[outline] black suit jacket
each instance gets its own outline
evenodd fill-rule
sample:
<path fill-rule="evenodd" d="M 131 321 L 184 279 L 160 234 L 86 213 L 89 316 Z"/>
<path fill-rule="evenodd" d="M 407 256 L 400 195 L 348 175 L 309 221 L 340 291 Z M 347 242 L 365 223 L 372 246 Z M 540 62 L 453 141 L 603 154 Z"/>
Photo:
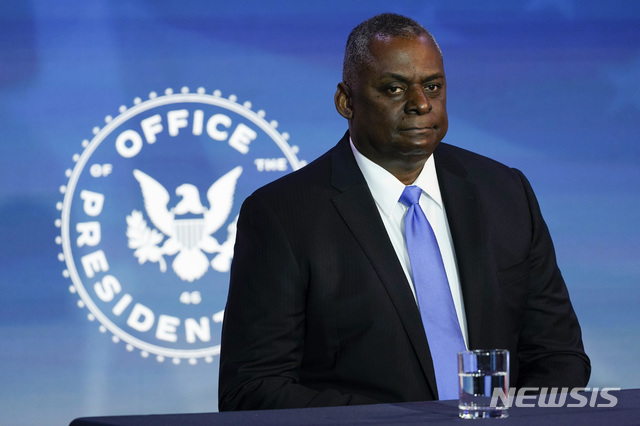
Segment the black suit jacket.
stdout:
<path fill-rule="evenodd" d="M 364 178 L 351 151 L 347 134 L 335 147 L 314 162 L 256 191 L 244 202 L 239 219 L 228 300 L 223 324 L 219 390 L 219 410 L 301 407 L 429 400 L 438 398 L 429 348 L 417 305 Z M 438 178 L 456 253 L 467 320 L 470 348 L 501 348 L 511 350 L 511 386 L 586 386 L 590 372 L 589 360 L 583 350 L 580 328 L 556 262 L 552 242 L 529 183 L 519 171 L 456 147 L 441 143 L 434 153 Z"/>

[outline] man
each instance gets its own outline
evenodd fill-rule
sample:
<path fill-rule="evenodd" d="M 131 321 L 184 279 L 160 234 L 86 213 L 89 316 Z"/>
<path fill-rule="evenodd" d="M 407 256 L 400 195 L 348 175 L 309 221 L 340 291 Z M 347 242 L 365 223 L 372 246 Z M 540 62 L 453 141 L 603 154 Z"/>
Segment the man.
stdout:
<path fill-rule="evenodd" d="M 446 83 L 441 52 L 431 35 L 417 23 L 400 15 L 382 14 L 364 22 L 352 31 L 346 47 L 343 77 L 335 96 L 336 109 L 349 122 L 349 131 L 334 148 L 304 168 L 256 191 L 244 203 L 240 214 L 229 293 L 223 328 L 219 396 L 219 410 L 282 408 L 411 401 L 453 398 L 441 382 L 455 380 L 455 352 L 465 348 L 503 348 L 511 351 L 511 386 L 586 386 L 590 372 L 589 360 L 583 350 L 580 328 L 556 262 L 552 242 L 529 183 L 520 172 L 486 158 L 440 142 L 447 132 Z M 404 228 L 407 217 L 424 210 L 437 240 L 435 264 L 445 271 L 446 300 L 426 309 L 436 279 L 427 278 L 427 299 L 418 275 L 421 260 L 411 249 L 412 230 Z M 446 323 L 454 325 L 452 343 L 442 344 L 434 334 Z M 429 323 L 426 316 L 449 303 L 452 317 Z M 401 201 L 407 188 L 418 185 L 419 207 Z"/>

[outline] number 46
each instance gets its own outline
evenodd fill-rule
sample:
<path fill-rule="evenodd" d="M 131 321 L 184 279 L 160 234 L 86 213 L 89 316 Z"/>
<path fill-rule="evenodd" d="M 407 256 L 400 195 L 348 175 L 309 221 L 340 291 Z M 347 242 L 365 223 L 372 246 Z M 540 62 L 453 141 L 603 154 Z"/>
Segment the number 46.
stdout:
<path fill-rule="evenodd" d="M 179 299 L 181 303 L 186 304 L 198 304 L 202 301 L 200 292 L 198 291 L 191 292 L 185 291 L 186 292 L 182 292 Z"/>

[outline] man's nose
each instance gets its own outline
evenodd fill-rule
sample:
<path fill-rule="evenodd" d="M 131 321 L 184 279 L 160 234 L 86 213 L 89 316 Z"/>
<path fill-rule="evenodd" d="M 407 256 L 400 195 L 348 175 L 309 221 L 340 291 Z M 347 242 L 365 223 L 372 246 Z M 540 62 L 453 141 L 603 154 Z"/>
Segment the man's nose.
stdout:
<path fill-rule="evenodd" d="M 407 93 L 408 98 L 405 107 L 405 113 L 416 113 L 420 115 L 425 114 L 431 111 L 432 107 L 431 103 L 422 86 L 423 85 L 418 85 L 414 86 L 410 86 Z"/>

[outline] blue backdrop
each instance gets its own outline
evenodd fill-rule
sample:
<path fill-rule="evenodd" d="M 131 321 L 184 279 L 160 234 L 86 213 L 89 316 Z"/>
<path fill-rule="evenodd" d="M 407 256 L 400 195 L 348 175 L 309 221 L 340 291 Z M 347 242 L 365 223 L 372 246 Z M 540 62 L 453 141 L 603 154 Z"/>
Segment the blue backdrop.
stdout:
<path fill-rule="evenodd" d="M 234 222 L 242 199 L 256 187 L 301 166 L 334 145 L 347 127 L 333 107 L 333 93 L 340 78 L 343 47 L 351 27 L 376 13 L 391 11 L 412 16 L 432 31 L 444 52 L 448 83 L 450 129 L 446 141 L 490 156 L 524 171 L 534 186 L 556 245 L 558 258 L 583 329 L 585 345 L 594 365 L 590 387 L 640 387 L 638 356 L 640 253 L 639 225 L 640 5 L 632 1 L 531 0 L 451 1 L 338 1 L 310 2 L 236 1 L 154 1 L 4 0 L 0 5 L 0 257 L 2 276 L 0 304 L 0 423 L 14 425 L 65 424 L 77 416 L 144 413 L 216 411 L 220 314 L 224 306 Z"/>

